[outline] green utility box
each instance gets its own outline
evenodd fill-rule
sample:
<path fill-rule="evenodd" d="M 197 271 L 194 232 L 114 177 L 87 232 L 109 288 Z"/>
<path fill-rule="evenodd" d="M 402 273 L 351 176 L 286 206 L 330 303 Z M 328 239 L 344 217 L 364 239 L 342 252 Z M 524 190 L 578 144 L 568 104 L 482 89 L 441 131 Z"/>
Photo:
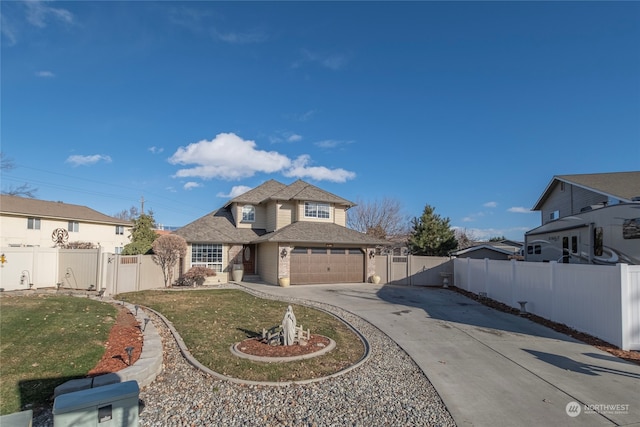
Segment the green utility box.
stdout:
<path fill-rule="evenodd" d="M 54 427 L 112 427 L 139 426 L 138 416 L 139 388 L 137 381 L 124 382 L 60 395 L 55 399 L 53 409 Z"/>

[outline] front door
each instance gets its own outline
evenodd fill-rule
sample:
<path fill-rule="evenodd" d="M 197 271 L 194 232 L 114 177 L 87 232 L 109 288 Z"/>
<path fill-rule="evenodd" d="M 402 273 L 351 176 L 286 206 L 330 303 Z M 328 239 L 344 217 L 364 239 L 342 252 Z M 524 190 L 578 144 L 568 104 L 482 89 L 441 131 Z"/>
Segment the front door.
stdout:
<path fill-rule="evenodd" d="M 251 275 L 255 274 L 255 269 L 256 245 L 243 245 L 243 249 L 242 254 L 244 274 L 247 275 Z"/>

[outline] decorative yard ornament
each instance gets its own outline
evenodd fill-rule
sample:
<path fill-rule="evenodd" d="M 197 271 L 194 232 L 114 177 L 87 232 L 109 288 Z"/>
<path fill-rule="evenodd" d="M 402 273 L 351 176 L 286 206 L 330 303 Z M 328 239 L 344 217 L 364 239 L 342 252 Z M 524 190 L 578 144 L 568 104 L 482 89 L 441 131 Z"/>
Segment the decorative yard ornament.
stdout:
<path fill-rule="evenodd" d="M 53 231 L 52 236 L 52 241 L 56 244 L 54 245 L 63 247 L 62 246 L 67 243 L 69 236 L 68 231 L 62 228 L 58 228 Z"/>
<path fill-rule="evenodd" d="M 289 305 L 286 312 L 282 322 L 283 336 L 283 344 L 287 346 L 294 344 L 296 336 L 296 318 L 294 314 L 291 306 Z"/>

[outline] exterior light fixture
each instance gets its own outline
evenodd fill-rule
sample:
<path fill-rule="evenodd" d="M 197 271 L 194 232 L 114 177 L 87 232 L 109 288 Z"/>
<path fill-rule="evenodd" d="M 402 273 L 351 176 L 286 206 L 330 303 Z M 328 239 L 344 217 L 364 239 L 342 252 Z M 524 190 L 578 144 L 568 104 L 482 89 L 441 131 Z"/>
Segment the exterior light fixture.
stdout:
<path fill-rule="evenodd" d="M 374 250 L 370 250 L 369 253 L 369 258 L 371 259 L 375 257 L 375 252 Z"/>
<path fill-rule="evenodd" d="M 145 318 L 144 320 L 144 324 L 143 333 L 146 329 L 147 325 L 148 324 L 150 320 L 149 318 Z"/>
<path fill-rule="evenodd" d="M 128 356 L 128 365 L 131 366 L 131 361 L 134 348 L 133 346 L 127 346 L 125 349 L 126 352 Z"/>
<path fill-rule="evenodd" d="M 285 258 L 288 254 L 288 252 L 286 248 L 283 248 L 280 254 L 282 258 Z"/>
<path fill-rule="evenodd" d="M 135 310 L 135 314 L 137 317 L 138 313 L 139 306 L 137 305 L 134 306 Z"/>

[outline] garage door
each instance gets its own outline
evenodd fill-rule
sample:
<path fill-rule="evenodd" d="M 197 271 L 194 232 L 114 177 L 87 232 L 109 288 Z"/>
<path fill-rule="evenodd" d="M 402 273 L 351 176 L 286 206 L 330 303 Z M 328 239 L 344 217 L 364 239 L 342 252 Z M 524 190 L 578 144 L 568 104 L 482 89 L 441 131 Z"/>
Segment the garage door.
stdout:
<path fill-rule="evenodd" d="M 330 248 L 296 247 L 291 251 L 290 279 L 292 284 L 348 283 L 359 283 L 364 282 L 364 252 L 359 248 Z"/>

